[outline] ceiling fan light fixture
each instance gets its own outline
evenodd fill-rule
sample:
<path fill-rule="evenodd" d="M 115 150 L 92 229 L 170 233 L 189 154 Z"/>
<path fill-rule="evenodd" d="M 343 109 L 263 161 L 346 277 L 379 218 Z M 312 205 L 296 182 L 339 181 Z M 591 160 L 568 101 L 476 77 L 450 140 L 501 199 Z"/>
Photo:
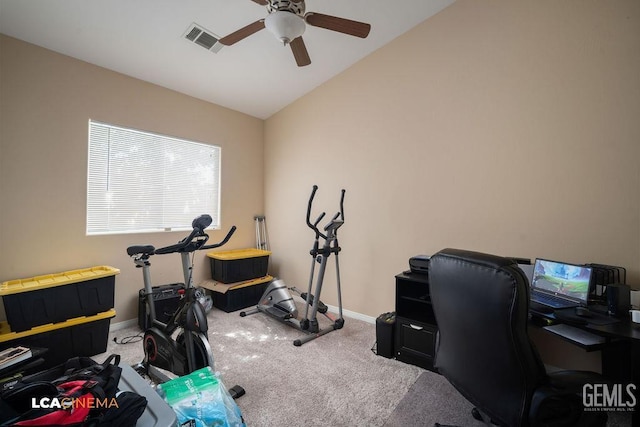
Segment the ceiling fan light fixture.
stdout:
<path fill-rule="evenodd" d="M 276 36 L 276 38 L 286 45 L 303 34 L 305 30 L 305 23 L 302 17 L 294 13 L 286 11 L 275 11 L 267 16 L 264 21 L 264 24 L 267 29 Z"/>

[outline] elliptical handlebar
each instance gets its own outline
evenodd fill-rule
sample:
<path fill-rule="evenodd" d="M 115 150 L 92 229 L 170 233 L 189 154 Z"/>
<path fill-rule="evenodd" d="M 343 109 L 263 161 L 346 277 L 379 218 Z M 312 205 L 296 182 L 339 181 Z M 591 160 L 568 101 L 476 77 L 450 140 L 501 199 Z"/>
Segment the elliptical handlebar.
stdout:
<path fill-rule="evenodd" d="M 325 214 L 324 212 L 321 214 L 314 224 L 310 223 L 310 218 L 313 200 L 318 189 L 318 185 L 314 185 L 308 202 L 308 206 L 306 218 L 306 222 L 308 226 L 308 227 L 317 232 L 318 232 L 317 225 L 317 224 Z"/>
<path fill-rule="evenodd" d="M 316 238 L 322 237 L 323 239 L 327 239 L 327 236 L 323 233 L 317 227 L 319 223 L 324 217 L 326 213 L 324 212 L 321 213 L 314 223 L 310 221 L 312 206 L 315 195 L 318 189 L 318 185 L 314 185 L 309 199 L 307 212 L 306 219 L 307 226 L 313 230 L 316 234 Z M 343 188 L 341 191 L 340 207 L 340 211 L 335 214 L 329 224 L 325 228 L 325 230 L 335 221 L 339 219 L 344 222 L 344 203 L 345 191 Z"/>
<path fill-rule="evenodd" d="M 317 229 L 317 226 L 320 221 L 324 218 L 325 214 L 325 212 L 322 212 L 318 217 L 315 222 L 314 222 L 312 227 L 314 230 Z"/>

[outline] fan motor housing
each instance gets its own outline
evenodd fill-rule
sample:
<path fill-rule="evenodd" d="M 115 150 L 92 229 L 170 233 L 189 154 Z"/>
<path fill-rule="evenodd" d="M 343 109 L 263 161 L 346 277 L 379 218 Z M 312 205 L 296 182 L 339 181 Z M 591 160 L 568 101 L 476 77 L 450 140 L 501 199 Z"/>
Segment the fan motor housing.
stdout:
<path fill-rule="evenodd" d="M 305 14 L 305 5 L 304 1 L 296 2 L 289 0 L 270 0 L 267 6 L 268 12 L 271 13 L 278 11 L 286 11 L 294 13 L 301 16 Z"/>

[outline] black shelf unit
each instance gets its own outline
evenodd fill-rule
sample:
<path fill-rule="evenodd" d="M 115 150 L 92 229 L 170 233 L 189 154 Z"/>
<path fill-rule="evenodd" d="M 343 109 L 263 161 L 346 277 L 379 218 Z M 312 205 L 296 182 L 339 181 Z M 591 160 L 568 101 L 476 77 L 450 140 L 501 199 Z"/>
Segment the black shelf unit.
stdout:
<path fill-rule="evenodd" d="M 434 371 L 433 363 L 435 352 L 435 345 L 437 330 L 437 326 L 430 298 L 428 276 L 427 274 L 405 272 L 396 276 L 396 312 L 395 335 L 395 354 L 397 360 L 416 365 Z"/>

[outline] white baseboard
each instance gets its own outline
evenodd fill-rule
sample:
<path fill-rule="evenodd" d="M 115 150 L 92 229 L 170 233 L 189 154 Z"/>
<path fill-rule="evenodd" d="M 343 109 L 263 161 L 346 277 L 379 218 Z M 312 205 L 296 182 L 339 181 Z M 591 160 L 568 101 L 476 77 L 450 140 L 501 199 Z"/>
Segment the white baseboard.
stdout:
<path fill-rule="evenodd" d="M 356 312 L 349 310 L 343 309 L 343 316 L 348 317 L 366 322 L 371 324 L 375 324 L 376 318 L 371 316 L 366 315 Z M 327 305 L 330 312 L 334 313 L 338 313 L 338 307 L 330 305 Z"/>
<path fill-rule="evenodd" d="M 356 312 L 349 310 L 343 309 L 343 316 L 363 321 L 371 324 L 375 324 L 376 318 L 371 316 L 366 315 Z M 109 327 L 110 332 L 116 331 L 137 325 L 138 321 L 136 318 L 127 320 L 115 323 L 111 323 L 110 328 Z M 329 305 L 328 306 L 329 311 L 333 313 L 338 313 L 338 307 Z"/>
<path fill-rule="evenodd" d="M 110 332 L 111 332 L 127 328 L 138 324 L 138 319 L 131 319 L 123 321 L 116 323 L 111 323 L 109 328 Z"/>

